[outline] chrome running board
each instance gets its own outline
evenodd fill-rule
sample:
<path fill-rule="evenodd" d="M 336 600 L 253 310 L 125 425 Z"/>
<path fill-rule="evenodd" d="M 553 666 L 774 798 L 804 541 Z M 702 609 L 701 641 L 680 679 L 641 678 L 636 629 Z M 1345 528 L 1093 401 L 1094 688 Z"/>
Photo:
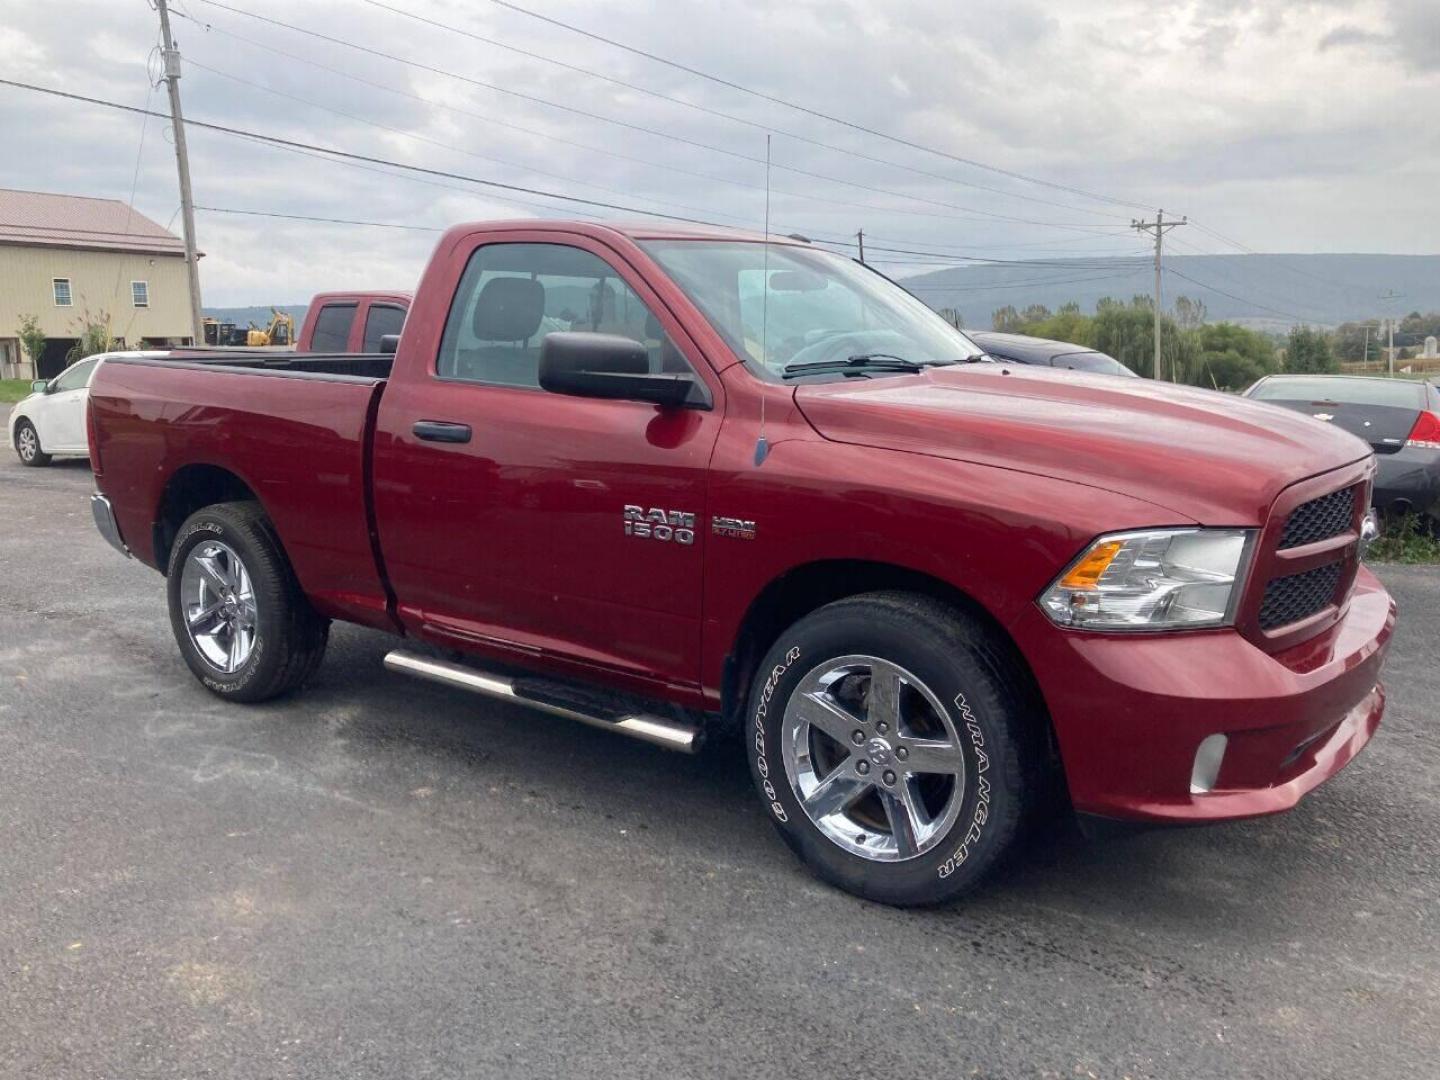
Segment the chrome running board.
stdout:
<path fill-rule="evenodd" d="M 623 698 L 615 697 L 617 708 L 582 708 L 564 699 L 563 684 L 537 679 L 517 679 L 403 650 L 393 650 L 384 657 L 384 664 L 387 669 L 495 699 L 532 707 L 550 714 L 621 734 L 665 748 L 691 754 L 699 751 L 703 734 L 699 727 L 622 707 Z M 552 695 L 544 692 L 549 686 L 563 692 Z"/>

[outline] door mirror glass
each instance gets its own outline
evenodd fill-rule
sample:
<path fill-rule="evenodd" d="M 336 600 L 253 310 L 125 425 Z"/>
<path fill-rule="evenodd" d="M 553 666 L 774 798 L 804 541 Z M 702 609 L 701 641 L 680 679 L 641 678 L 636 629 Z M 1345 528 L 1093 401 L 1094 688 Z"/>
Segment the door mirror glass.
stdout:
<path fill-rule="evenodd" d="M 32 393 L 45 393 L 50 381 L 43 379 L 32 381 L 31 387 Z"/>
<path fill-rule="evenodd" d="M 576 396 L 649 402 L 664 407 L 679 407 L 703 402 L 691 399 L 697 395 L 698 383 L 691 373 L 651 373 L 647 347 L 634 339 L 612 334 L 564 331 L 548 333 L 542 341 L 539 364 L 539 384 L 545 391 Z"/>

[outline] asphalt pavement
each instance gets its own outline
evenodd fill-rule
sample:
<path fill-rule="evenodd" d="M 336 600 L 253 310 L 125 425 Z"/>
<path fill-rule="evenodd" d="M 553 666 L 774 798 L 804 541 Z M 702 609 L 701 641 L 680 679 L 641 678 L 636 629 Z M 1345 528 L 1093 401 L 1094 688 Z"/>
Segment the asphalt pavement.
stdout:
<path fill-rule="evenodd" d="M 170 637 L 160 576 L 108 549 L 90 523 L 84 462 L 27 471 L 7 452 L 0 464 L 0 1077 L 452 1078 L 457 1077 L 898 1077 L 1414 1078 L 1440 1076 L 1440 568 L 1380 568 L 1402 611 L 1387 670 L 1390 707 L 1378 737 L 1349 769 L 1278 819 L 1088 842 L 1064 827 L 1046 832 L 981 894 L 941 910 L 900 911 L 857 900 L 815 882 L 778 841 L 754 798 L 738 745 L 694 759 L 384 672 L 385 636 L 337 625 L 320 675 L 298 698 L 261 706 L 223 705 L 192 680 Z"/>

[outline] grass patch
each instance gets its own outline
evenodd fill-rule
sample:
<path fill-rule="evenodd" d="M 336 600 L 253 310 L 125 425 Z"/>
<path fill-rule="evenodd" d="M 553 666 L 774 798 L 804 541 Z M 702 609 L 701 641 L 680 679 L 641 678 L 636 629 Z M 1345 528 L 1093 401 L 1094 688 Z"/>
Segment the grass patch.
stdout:
<path fill-rule="evenodd" d="M 1410 513 L 1386 522 L 1381 535 L 1372 545 L 1367 556 L 1370 561 L 1408 564 L 1427 564 L 1440 563 L 1440 540 L 1427 529 L 1417 515 Z"/>
<path fill-rule="evenodd" d="M 31 384 L 30 380 L 10 379 L 0 379 L 0 403 L 14 403 L 29 395 L 31 391 Z"/>

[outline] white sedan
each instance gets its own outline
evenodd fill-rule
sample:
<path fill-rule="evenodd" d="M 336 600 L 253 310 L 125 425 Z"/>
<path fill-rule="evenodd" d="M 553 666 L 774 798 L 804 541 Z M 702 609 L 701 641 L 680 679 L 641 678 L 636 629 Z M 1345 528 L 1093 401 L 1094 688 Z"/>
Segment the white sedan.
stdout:
<path fill-rule="evenodd" d="M 88 456 L 87 409 L 90 382 L 99 364 L 111 356 L 164 355 L 160 353 L 115 352 L 88 357 L 70 366 L 54 379 L 37 381 L 32 384 L 32 393 L 14 406 L 9 417 L 10 442 L 25 466 L 40 466 L 48 464 L 53 456 Z"/>

